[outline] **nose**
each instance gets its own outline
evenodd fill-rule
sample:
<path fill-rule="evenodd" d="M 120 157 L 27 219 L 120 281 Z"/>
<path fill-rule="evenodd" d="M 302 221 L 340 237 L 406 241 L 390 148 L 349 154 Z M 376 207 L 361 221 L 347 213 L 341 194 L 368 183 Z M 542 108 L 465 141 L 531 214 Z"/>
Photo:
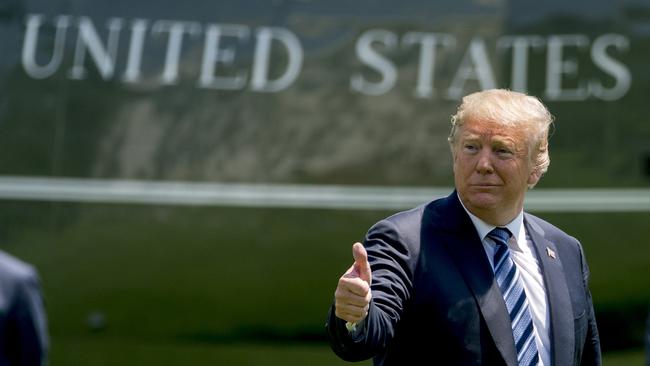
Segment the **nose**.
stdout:
<path fill-rule="evenodd" d="M 482 149 L 477 158 L 478 158 L 476 165 L 476 171 L 480 174 L 493 174 L 494 170 L 492 163 L 492 157 L 491 152 L 486 149 Z"/>

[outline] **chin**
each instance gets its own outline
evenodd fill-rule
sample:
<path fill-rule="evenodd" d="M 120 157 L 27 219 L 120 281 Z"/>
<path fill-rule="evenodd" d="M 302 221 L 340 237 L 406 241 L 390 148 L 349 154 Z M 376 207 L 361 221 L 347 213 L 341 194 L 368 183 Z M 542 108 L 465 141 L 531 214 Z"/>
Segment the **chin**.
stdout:
<path fill-rule="evenodd" d="M 491 194 L 485 193 L 478 193 L 476 194 L 470 194 L 467 200 L 470 206 L 479 209 L 488 209 L 496 207 L 500 199 Z"/>

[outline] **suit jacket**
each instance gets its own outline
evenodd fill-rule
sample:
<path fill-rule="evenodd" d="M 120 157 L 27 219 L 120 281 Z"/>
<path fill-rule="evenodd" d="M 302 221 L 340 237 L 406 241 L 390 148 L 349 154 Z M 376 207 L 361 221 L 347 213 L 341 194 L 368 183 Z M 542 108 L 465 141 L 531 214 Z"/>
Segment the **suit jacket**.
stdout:
<path fill-rule="evenodd" d="M 334 352 L 346 361 L 357 361 L 374 357 L 374 365 L 415 365 L 424 363 L 446 365 L 517 365 L 516 352 L 508 313 L 483 246 L 474 226 L 454 192 L 449 196 L 392 216 L 377 223 L 369 231 L 364 241 L 372 271 L 372 298 L 367 318 L 358 325 L 362 329 L 352 336 L 345 327 L 345 321 L 336 317 L 332 304 L 326 326 L 329 340 Z M 550 315 L 551 357 L 553 365 L 601 365 L 600 346 L 591 297 L 587 284 L 589 271 L 579 242 L 552 225 L 525 212 L 524 224 L 535 246 L 544 279 Z M 555 253 L 555 258 L 548 255 L 547 247 Z"/>
<path fill-rule="evenodd" d="M 18 365 L 25 366 L 45 365 L 48 343 L 46 319 L 36 271 L 29 265 L 11 256 L 4 252 L 0 251 L 0 366 Z"/>

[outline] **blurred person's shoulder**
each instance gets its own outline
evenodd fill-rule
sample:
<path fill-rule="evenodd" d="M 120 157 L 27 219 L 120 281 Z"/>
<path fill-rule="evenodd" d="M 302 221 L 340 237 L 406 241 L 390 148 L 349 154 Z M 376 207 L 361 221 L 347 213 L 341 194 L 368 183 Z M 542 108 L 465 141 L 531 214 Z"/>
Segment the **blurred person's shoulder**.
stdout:
<path fill-rule="evenodd" d="M 10 254 L 0 250 L 0 280 L 6 280 L 4 282 L 10 279 L 17 280 L 29 280 L 37 277 L 36 271 L 34 267 L 18 258 L 15 257 Z"/>

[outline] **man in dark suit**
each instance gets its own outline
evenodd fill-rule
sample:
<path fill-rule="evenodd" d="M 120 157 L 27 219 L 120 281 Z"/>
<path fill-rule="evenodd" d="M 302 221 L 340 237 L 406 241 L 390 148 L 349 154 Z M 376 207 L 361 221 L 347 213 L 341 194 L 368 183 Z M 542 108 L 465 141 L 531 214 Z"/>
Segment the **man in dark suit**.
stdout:
<path fill-rule="evenodd" d="M 37 273 L 33 267 L 0 250 L 0 366 L 41 366 L 47 364 L 47 355 L 48 341 L 46 319 Z"/>
<path fill-rule="evenodd" d="M 375 365 L 410 365 L 425 364 L 448 365 L 600 365 L 601 361 L 599 340 L 588 282 L 589 272 L 580 242 L 542 219 L 523 212 L 524 193 L 536 184 L 549 165 L 548 132 L 553 119 L 544 105 L 536 98 L 505 90 L 489 90 L 466 96 L 453 118 L 449 141 L 452 152 L 456 190 L 448 196 L 380 221 L 369 230 L 363 245 L 356 243 L 353 247 L 354 263 L 339 280 L 327 323 L 327 333 L 333 350 L 344 360 L 357 361 L 374 357 Z"/>

